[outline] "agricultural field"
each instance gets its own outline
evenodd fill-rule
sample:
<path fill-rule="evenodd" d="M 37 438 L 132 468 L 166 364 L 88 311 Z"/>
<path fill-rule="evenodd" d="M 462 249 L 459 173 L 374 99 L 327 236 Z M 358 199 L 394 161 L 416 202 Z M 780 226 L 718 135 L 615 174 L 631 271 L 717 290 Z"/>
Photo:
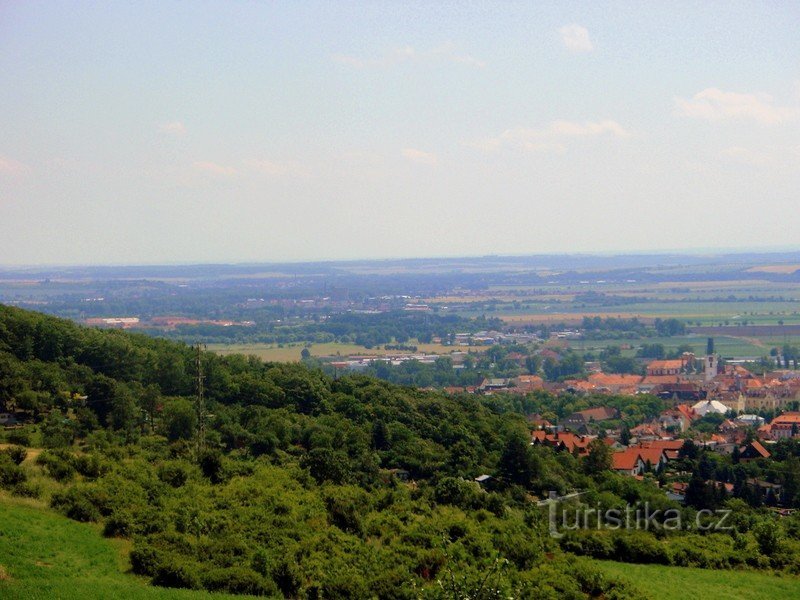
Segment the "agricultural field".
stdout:
<path fill-rule="evenodd" d="M 300 342 L 291 344 L 208 344 L 208 350 L 224 355 L 235 354 L 254 355 L 266 361 L 277 362 L 300 362 L 302 349 L 308 347 L 312 357 L 340 356 L 344 358 L 351 356 L 371 356 L 404 355 L 413 354 L 409 351 L 385 350 L 382 345 L 370 348 L 355 344 L 336 343 L 306 344 Z M 411 341 L 406 344 L 418 347 L 417 353 L 449 355 L 453 352 L 477 352 L 486 350 L 487 346 L 459 346 L 436 344 L 422 344 Z"/>
<path fill-rule="evenodd" d="M 9 600 L 33 600 L 57 598 L 62 600 L 111 599 L 118 598 L 152 600 L 219 600 L 246 597 L 195 591 L 160 588 L 149 585 L 146 579 L 128 573 L 127 557 L 129 542 L 102 537 L 99 526 L 81 524 L 49 511 L 39 501 L 17 499 L 0 492 L 0 597 Z"/>
<path fill-rule="evenodd" d="M 621 350 L 624 356 L 635 356 L 636 348 L 644 344 L 662 344 L 667 352 L 672 351 L 683 345 L 690 345 L 695 354 L 700 355 L 704 354 L 706 349 L 707 337 L 699 335 L 689 335 L 685 336 L 665 337 L 657 337 L 642 339 L 601 340 L 570 340 L 569 345 L 580 352 L 599 351 L 609 346 L 625 346 L 630 348 Z M 772 346 L 758 339 L 744 338 L 729 336 L 718 336 L 714 338 L 716 351 L 723 357 L 758 357 L 768 354 Z"/>
<path fill-rule="evenodd" d="M 607 561 L 592 561 L 592 565 L 599 568 L 607 574 L 628 581 L 648 598 L 660 600 L 688 600 L 724 598 L 728 600 L 792 600 L 800 597 L 800 578 L 774 575 L 745 571 L 713 570 L 655 565 L 632 564 Z"/>

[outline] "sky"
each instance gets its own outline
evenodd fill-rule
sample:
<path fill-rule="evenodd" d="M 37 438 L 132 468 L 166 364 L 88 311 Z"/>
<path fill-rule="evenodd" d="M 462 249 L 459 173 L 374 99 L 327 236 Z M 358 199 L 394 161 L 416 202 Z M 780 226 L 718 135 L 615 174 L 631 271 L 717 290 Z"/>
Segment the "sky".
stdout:
<path fill-rule="evenodd" d="M 244 262 L 509 254 L 800 247 L 800 2 L 308 2 L 80 2 L 0 0 L 0 261 L 1 265 Z"/>

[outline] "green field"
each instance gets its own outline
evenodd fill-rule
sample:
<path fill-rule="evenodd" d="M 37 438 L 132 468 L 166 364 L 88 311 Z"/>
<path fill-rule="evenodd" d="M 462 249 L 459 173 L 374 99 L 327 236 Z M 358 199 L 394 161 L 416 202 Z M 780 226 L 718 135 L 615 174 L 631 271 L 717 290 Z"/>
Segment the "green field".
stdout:
<path fill-rule="evenodd" d="M 698 335 L 686 335 L 688 336 L 659 337 L 636 339 L 604 340 L 576 340 L 570 341 L 570 346 L 580 351 L 598 351 L 610 346 L 617 346 L 624 345 L 631 346 L 632 350 L 624 350 L 622 355 L 633 356 L 636 348 L 646 344 L 662 344 L 668 352 L 684 345 L 689 345 L 697 355 L 702 355 L 706 352 L 707 337 Z M 766 341 L 730 336 L 718 336 L 714 338 L 716 352 L 723 356 L 740 357 L 744 356 L 757 357 L 768 355 L 772 345 Z"/>
<path fill-rule="evenodd" d="M 243 598 L 236 596 L 151 587 L 145 579 L 127 573 L 127 546 L 123 541 L 103 538 L 98 527 L 77 523 L 47 510 L 37 502 L 15 499 L 0 492 L 0 598 L 7 599 L 32 600 L 57 598 L 61 600 L 114 599 L 174 599 L 179 600 Z"/>
<path fill-rule="evenodd" d="M 649 598 L 656 600 L 712 600 L 716 599 L 735 600 L 787 600 L 800 598 L 800 579 L 746 571 L 729 571 L 621 563 L 608 561 L 592 561 L 593 565 L 611 576 L 628 581 Z"/>
<path fill-rule="evenodd" d="M 306 345 L 301 342 L 291 344 L 284 344 L 280 346 L 276 344 L 208 344 L 208 350 L 222 355 L 237 354 L 254 355 L 266 361 L 281 362 L 298 362 L 301 358 L 301 352 Z M 330 342 L 332 343 L 311 344 L 307 347 L 313 357 L 336 356 L 346 357 L 357 355 L 383 356 L 389 354 L 393 355 L 410 354 L 410 352 L 391 350 L 384 350 L 382 346 L 367 348 L 361 345 Z M 484 351 L 488 347 L 448 346 L 437 344 L 421 344 L 409 341 L 409 345 L 417 346 L 419 353 L 440 354 L 446 355 L 458 351 Z"/>

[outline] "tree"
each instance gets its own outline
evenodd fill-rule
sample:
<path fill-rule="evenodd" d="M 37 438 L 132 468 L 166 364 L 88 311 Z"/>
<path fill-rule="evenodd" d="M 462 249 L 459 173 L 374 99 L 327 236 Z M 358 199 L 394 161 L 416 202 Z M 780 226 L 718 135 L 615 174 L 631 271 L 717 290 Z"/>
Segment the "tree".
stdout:
<path fill-rule="evenodd" d="M 625 423 L 621 430 L 619 439 L 619 443 L 626 446 L 630 444 L 631 439 L 631 435 L 630 428 Z"/>
<path fill-rule="evenodd" d="M 696 471 L 692 476 L 687 487 L 685 498 L 686 505 L 691 506 L 699 510 L 704 509 L 710 509 L 714 508 L 714 493 L 710 486 L 706 484 L 704 480 Z"/>
<path fill-rule="evenodd" d="M 189 440 L 193 438 L 197 424 L 197 416 L 195 408 L 190 401 L 182 398 L 178 398 L 167 403 L 164 408 L 162 416 L 162 425 L 165 435 L 170 441 L 185 440 Z"/>
<path fill-rule="evenodd" d="M 588 448 L 588 455 L 584 458 L 583 463 L 584 472 L 589 475 L 598 474 L 611 469 L 612 465 L 612 449 L 602 439 L 596 438 L 589 443 Z"/>
<path fill-rule="evenodd" d="M 501 474 L 507 483 L 520 485 L 524 487 L 529 487 L 533 479 L 539 475 L 540 467 L 536 458 L 532 453 L 529 444 L 526 439 L 518 435 L 514 435 L 507 440 L 500 459 L 499 468 Z"/>
<path fill-rule="evenodd" d="M 389 435 L 388 429 L 384 421 L 378 418 L 373 424 L 371 444 L 373 449 L 381 451 L 388 450 L 390 446 Z"/>
<path fill-rule="evenodd" d="M 330 448 L 322 447 L 313 449 L 301 458 L 301 466 L 308 469 L 311 475 L 320 483 L 324 481 L 329 481 L 337 484 L 341 484 L 345 482 L 349 471 L 349 467 L 346 454 L 340 451 L 335 451 Z"/>

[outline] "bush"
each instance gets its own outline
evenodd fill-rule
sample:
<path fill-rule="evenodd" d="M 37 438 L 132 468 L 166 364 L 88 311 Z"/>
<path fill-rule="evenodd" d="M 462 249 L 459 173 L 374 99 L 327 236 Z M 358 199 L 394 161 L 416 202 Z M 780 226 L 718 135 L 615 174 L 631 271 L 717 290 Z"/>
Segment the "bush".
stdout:
<path fill-rule="evenodd" d="M 73 479 L 77 472 L 73 464 L 74 457 L 66 451 L 45 451 L 37 458 L 36 463 L 43 466 L 48 475 L 57 481 L 62 482 L 67 482 Z"/>
<path fill-rule="evenodd" d="M 42 496 L 42 489 L 40 485 L 29 481 L 24 481 L 15 485 L 11 490 L 12 494 L 23 497 L 37 499 Z"/>
<path fill-rule="evenodd" d="M 208 478 L 213 484 L 217 484 L 222 483 L 225 479 L 224 466 L 222 456 L 220 452 L 212 450 L 206 450 L 200 458 L 200 466 L 204 476 Z"/>
<path fill-rule="evenodd" d="M 27 456 L 27 451 L 25 447 L 17 445 L 6 448 L 1 452 L 7 454 L 16 465 L 20 465 L 24 461 Z"/>
<path fill-rule="evenodd" d="M 0 487 L 10 488 L 26 481 L 27 477 L 23 469 L 13 461 L 11 457 L 6 453 L 2 453 L 0 456 Z"/>
<path fill-rule="evenodd" d="M 449 504 L 466 509 L 472 508 L 478 504 L 478 492 L 477 485 L 454 477 L 443 477 L 436 485 L 434 492 L 434 498 L 437 503 L 444 504 Z"/>
<path fill-rule="evenodd" d="M 99 520 L 100 516 L 100 512 L 91 500 L 90 493 L 86 488 L 75 486 L 64 490 L 55 492 L 51 500 L 51 507 L 64 514 L 71 519 L 82 522 L 91 522 Z"/>
<path fill-rule="evenodd" d="M 621 532 L 614 536 L 615 559 L 624 562 L 670 565 L 671 561 L 667 546 L 661 543 L 651 535 L 641 531 Z"/>
<path fill-rule="evenodd" d="M 174 488 L 182 487 L 188 479 L 189 475 L 189 467 L 180 461 L 170 461 L 162 464 L 158 469 L 158 479 Z"/>
<path fill-rule="evenodd" d="M 209 590 L 226 592 L 234 594 L 245 594 L 267 596 L 275 596 L 279 594 L 278 588 L 272 580 L 265 578 L 249 568 L 238 567 L 211 569 L 205 572 L 202 579 L 203 587 Z"/>
<path fill-rule="evenodd" d="M 30 432 L 26 429 L 16 429 L 8 432 L 6 438 L 9 443 L 18 445 L 26 447 L 31 445 L 31 439 Z"/>
<path fill-rule="evenodd" d="M 106 473 L 109 469 L 108 465 L 95 454 L 88 455 L 82 455 L 75 458 L 73 462 L 74 467 L 80 474 L 89 479 L 95 479 Z"/>
<path fill-rule="evenodd" d="M 202 586 L 202 582 L 199 572 L 199 567 L 196 563 L 188 561 L 182 557 L 169 553 L 165 553 L 156 567 L 155 572 L 153 576 L 152 583 L 159 586 L 177 588 L 200 589 Z"/>
<path fill-rule="evenodd" d="M 614 557 L 615 553 L 615 544 L 612 536 L 604 532 L 568 532 L 561 540 L 560 544 L 562 549 L 568 552 L 580 555 L 588 556 L 599 559 L 609 559 Z"/>
<path fill-rule="evenodd" d="M 130 560 L 133 572 L 142 575 L 154 575 L 161 561 L 161 556 L 159 551 L 151 545 L 146 543 L 137 543 L 134 547 L 130 554 Z"/>

